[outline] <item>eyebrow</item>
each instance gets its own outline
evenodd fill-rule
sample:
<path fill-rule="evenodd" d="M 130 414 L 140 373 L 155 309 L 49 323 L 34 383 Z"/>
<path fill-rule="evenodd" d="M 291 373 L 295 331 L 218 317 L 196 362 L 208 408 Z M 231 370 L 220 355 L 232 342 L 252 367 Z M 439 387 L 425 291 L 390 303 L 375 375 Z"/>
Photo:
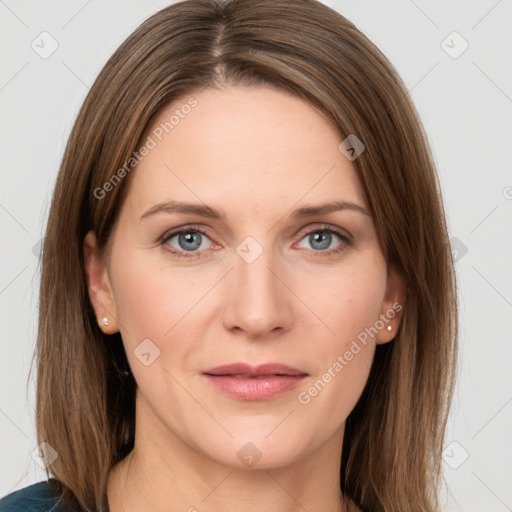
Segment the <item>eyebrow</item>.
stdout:
<path fill-rule="evenodd" d="M 143 213 L 140 220 L 146 219 L 152 215 L 163 212 L 168 213 L 180 213 L 186 215 L 196 215 L 207 218 L 225 220 L 227 216 L 222 212 L 204 204 L 194 203 L 186 203 L 178 201 L 167 201 L 169 202 L 156 204 Z M 305 217 L 312 217 L 316 215 L 323 215 L 342 210 L 352 210 L 370 216 L 364 207 L 349 201 L 333 201 L 335 202 L 312 206 L 305 206 L 294 211 L 290 214 L 292 218 L 301 219 Z"/>
<path fill-rule="evenodd" d="M 143 213 L 140 220 L 145 219 L 155 214 L 163 212 L 168 213 L 178 213 L 188 215 L 195 215 L 207 218 L 218 219 L 224 221 L 226 217 L 224 213 L 216 209 L 203 204 L 195 203 L 188 203 L 171 200 L 167 202 L 156 204 Z M 349 201 L 336 201 L 320 205 L 301 207 L 292 212 L 290 216 L 298 219 L 325 214 L 337 211 L 348 210 L 357 211 L 367 216 L 371 216 L 364 207 Z"/>

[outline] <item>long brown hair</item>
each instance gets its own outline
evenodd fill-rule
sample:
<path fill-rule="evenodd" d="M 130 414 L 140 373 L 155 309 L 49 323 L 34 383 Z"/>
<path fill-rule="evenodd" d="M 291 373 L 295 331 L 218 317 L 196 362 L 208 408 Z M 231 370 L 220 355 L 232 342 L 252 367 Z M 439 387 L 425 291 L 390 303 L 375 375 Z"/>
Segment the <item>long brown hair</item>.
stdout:
<path fill-rule="evenodd" d="M 300 97 L 326 115 L 342 138 L 355 133 L 367 149 L 354 161 L 388 265 L 393 265 L 404 278 L 407 294 L 402 320 L 394 341 L 378 346 L 369 379 L 358 403 L 347 419 L 343 444 L 340 489 L 364 511 L 437 511 L 443 438 L 453 389 L 457 357 L 457 321 L 456 282 L 439 183 L 426 135 L 407 90 L 390 62 L 354 25 L 337 12 L 315 0 L 186 0 L 162 9 L 139 26 L 108 60 L 89 92 L 71 132 L 55 186 L 43 248 L 37 350 L 37 393 L 36 412 L 38 443 L 48 443 L 59 455 L 46 471 L 63 503 L 92 511 L 105 504 L 107 476 L 111 467 L 134 448 L 136 382 L 130 373 L 120 334 L 105 336 L 99 328 L 88 294 L 82 243 L 89 229 L 95 232 L 101 248 L 105 247 L 121 205 L 129 174 L 98 199 L 98 192 L 133 157 L 153 116 L 167 103 L 192 96 L 194 92 L 228 83 L 249 86 L 270 85 Z"/>

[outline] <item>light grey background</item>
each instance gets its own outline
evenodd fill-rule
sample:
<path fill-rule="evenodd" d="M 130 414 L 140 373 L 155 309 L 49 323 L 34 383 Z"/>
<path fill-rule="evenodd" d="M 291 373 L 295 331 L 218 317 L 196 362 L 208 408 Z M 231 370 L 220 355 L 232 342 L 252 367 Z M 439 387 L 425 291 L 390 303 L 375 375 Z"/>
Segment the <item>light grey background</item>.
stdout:
<path fill-rule="evenodd" d="M 512 1 L 342 0 L 324 2 L 350 19 L 385 53 L 401 74 L 419 111 L 433 147 L 441 181 L 453 247 L 457 249 L 460 306 L 461 348 L 460 374 L 447 436 L 444 463 L 447 487 L 444 493 L 445 511 L 486 512 L 512 511 L 512 264 L 512 22 Z M 34 377 L 26 387 L 29 364 L 34 349 L 37 320 L 38 266 L 37 245 L 43 235 L 52 190 L 70 128 L 90 85 L 112 52 L 143 20 L 170 2 L 166 1 L 28 1 L 0 0 L 0 104 L 1 112 L 0 265 L 1 373 L 0 420 L 0 497 L 44 478 L 44 472 L 32 455 L 37 448 L 34 424 Z M 59 44 L 55 52 L 44 59 L 31 48 L 32 43 L 41 52 L 51 50 L 52 37 Z M 460 54 L 466 40 L 470 47 Z"/>

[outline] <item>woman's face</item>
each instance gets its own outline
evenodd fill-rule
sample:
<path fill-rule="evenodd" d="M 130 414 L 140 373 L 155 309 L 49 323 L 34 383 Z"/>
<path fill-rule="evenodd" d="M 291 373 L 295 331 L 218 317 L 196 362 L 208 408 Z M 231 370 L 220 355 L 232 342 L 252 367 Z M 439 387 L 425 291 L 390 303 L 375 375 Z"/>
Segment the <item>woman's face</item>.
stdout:
<path fill-rule="evenodd" d="M 391 341 L 397 329 L 403 295 L 401 281 L 387 267 L 354 164 L 339 148 L 342 139 L 325 119 L 304 100 L 269 87 L 245 88 L 233 86 L 192 94 L 161 111 L 146 132 L 138 166 L 131 171 L 129 189 L 111 238 L 107 257 L 102 259 L 91 232 L 85 240 L 90 292 L 99 322 L 107 314 L 110 323 L 105 332 L 121 332 L 129 363 L 138 386 L 137 407 L 142 420 L 136 425 L 169 446 L 185 445 L 215 461 L 231 466 L 269 468 L 292 463 L 321 448 L 341 447 L 344 423 L 360 396 L 368 376 L 376 344 Z M 204 373 L 216 367 L 240 362 L 255 366 L 270 363 L 291 366 L 300 376 L 279 376 L 280 369 L 270 370 L 270 377 L 210 377 Z M 316 213 L 305 210 L 343 202 L 346 208 Z"/>

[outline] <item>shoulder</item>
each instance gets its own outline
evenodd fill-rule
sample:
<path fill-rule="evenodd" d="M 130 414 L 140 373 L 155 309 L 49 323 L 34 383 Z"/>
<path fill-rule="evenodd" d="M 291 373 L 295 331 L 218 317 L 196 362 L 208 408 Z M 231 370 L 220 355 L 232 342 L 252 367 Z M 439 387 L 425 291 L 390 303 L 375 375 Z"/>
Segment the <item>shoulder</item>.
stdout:
<path fill-rule="evenodd" d="M 6 495 L 0 499 L 0 512 L 64 512 L 59 506 L 57 497 L 53 494 L 48 481 L 41 481 L 18 490 Z"/>

